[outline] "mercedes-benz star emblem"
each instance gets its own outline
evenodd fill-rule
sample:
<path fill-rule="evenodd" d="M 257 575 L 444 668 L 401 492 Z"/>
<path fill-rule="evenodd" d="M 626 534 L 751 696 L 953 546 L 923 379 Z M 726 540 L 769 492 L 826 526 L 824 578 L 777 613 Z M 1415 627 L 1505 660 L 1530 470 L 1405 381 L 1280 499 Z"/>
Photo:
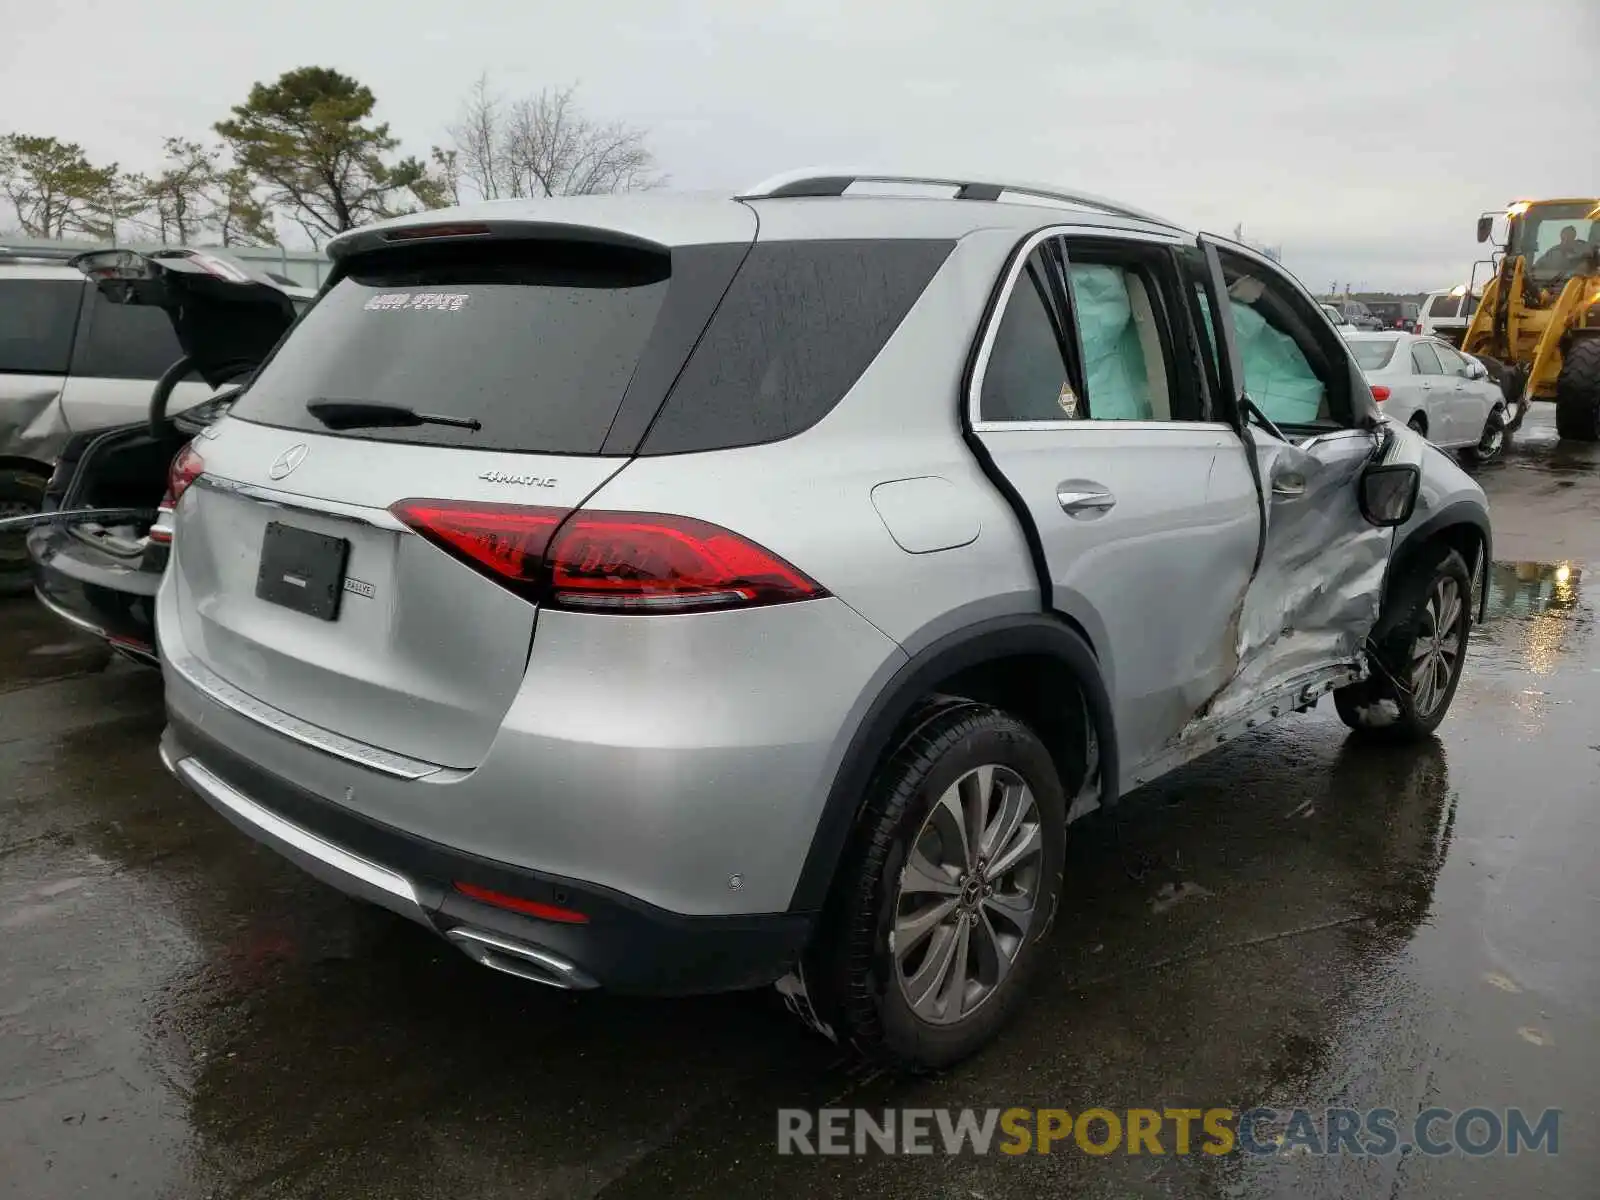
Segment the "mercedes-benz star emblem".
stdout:
<path fill-rule="evenodd" d="M 269 471 L 270 478 L 274 480 L 282 479 L 292 472 L 304 461 L 308 451 L 308 445 L 301 443 L 289 448 L 279 455 L 270 466 Z"/>

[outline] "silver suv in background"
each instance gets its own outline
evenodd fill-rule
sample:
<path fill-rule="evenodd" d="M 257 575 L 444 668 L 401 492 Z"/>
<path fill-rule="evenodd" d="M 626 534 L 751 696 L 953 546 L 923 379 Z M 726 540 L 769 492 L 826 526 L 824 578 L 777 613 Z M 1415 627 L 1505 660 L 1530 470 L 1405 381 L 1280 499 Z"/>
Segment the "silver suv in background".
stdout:
<path fill-rule="evenodd" d="M 54 464 L 74 434 L 94 432 L 144 419 L 155 383 L 183 354 L 172 326 L 159 309 L 115 304 L 93 287 L 69 261 L 82 252 L 74 249 L 8 248 L 0 244 L 0 518 L 39 512 Z M 26 591 L 30 579 L 22 534 L 0 533 L 0 595 Z M 213 390 L 197 379 L 178 383 L 168 405 L 173 413 L 184 411 L 210 396 Z M 292 293 L 309 300 L 309 292 L 291 288 Z"/>
<path fill-rule="evenodd" d="M 687 993 L 778 984 L 811 1023 L 869 1054 L 915 1069 L 949 1064 L 986 1042 L 1022 998 L 1056 915 L 1068 825 L 1245 730 L 1333 695 L 1341 718 L 1370 737 L 1422 738 L 1442 720 L 1459 678 L 1490 529 L 1482 491 L 1446 457 L 1382 415 L 1346 345 L 1299 282 L 1258 253 L 1117 204 L 1040 185 L 799 172 L 728 199 L 648 195 L 500 202 L 402 218 L 335 238 L 333 279 L 223 416 L 199 437 L 174 499 L 172 558 L 156 604 L 168 710 L 163 761 L 230 822 L 335 886 L 406 915 L 489 967 L 557 988 Z"/>

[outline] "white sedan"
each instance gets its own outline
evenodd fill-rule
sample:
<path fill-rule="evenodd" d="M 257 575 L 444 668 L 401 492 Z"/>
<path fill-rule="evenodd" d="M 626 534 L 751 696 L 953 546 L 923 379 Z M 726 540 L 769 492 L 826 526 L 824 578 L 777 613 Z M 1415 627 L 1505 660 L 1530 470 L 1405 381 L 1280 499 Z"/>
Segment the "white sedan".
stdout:
<path fill-rule="evenodd" d="M 1354 333 L 1359 332 L 1338 307 L 1329 303 L 1322 303 L 1320 307 L 1329 320 L 1341 334 L 1347 337 Z"/>
<path fill-rule="evenodd" d="M 1508 437 L 1504 395 L 1479 361 L 1436 339 L 1405 333 L 1360 332 L 1345 338 L 1385 415 L 1391 419 L 1411 426 L 1439 447 L 1456 450 L 1470 463 L 1485 463 L 1501 455 Z"/>

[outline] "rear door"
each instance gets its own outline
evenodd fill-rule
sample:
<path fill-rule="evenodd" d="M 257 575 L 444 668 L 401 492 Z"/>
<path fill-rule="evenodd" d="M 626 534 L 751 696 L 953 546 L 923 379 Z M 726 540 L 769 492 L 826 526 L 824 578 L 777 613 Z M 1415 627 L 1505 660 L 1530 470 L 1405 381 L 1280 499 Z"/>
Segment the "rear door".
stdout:
<path fill-rule="evenodd" d="M 48 465 L 68 436 L 61 414 L 60 398 L 70 364 L 73 340 L 85 288 L 81 280 L 52 267 L 17 265 L 0 272 L 0 456 L 14 455 Z"/>
<path fill-rule="evenodd" d="M 545 540 L 563 514 L 579 506 L 629 459 L 600 453 L 632 388 L 667 387 L 756 231 L 749 209 L 730 204 L 742 243 L 671 250 L 585 230 L 563 240 L 559 227 L 541 227 L 541 236 L 385 248 L 340 263 L 339 277 L 302 318 L 223 419 L 197 442 L 206 474 L 178 505 L 175 560 L 182 647 L 204 669 L 262 702 L 326 730 L 431 763 L 467 768 L 481 761 L 522 682 L 535 627 L 536 605 L 506 582 L 493 582 L 468 562 L 535 579 Z M 336 430 L 312 413 L 328 402 L 379 413 Z M 382 410 L 418 413 L 416 423 L 385 425 Z"/>
<path fill-rule="evenodd" d="M 1223 333 L 1224 388 L 1243 408 L 1257 408 L 1275 428 L 1253 421 L 1248 430 L 1266 503 L 1265 542 L 1238 618 L 1238 672 L 1209 712 L 1218 718 L 1246 710 L 1265 697 L 1327 679 L 1329 673 L 1354 664 L 1377 617 L 1393 533 L 1370 525 L 1359 510 L 1359 477 L 1378 442 L 1365 422 L 1376 413 L 1370 390 L 1346 343 L 1327 330 L 1308 291 L 1273 262 L 1244 248 L 1200 238 L 1211 276 L 1211 308 Z"/>
<path fill-rule="evenodd" d="M 1235 671 L 1230 625 L 1250 575 L 1260 532 L 1258 503 L 1242 444 L 1232 427 L 1211 415 L 1197 370 L 1191 310 L 1168 243 L 1130 239 L 1110 241 L 1043 235 L 1024 248 L 1011 269 L 1002 304 L 986 333 L 969 398 L 973 431 L 1026 508 L 1047 559 L 1053 607 L 1081 622 L 1106 660 L 1128 783 L 1138 782 L 1138 767 L 1173 742 Z"/>

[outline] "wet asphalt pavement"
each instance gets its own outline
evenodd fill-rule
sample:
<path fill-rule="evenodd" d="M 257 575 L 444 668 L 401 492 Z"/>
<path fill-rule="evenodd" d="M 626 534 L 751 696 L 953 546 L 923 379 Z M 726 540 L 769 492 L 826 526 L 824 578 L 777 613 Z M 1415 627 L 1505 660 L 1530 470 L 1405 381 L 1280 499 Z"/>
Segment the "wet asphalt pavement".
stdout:
<path fill-rule="evenodd" d="M 440 1197 L 877 1196 L 1600 1196 L 1600 659 L 1589 580 L 1600 581 L 1600 448 L 1556 443 L 1547 410 L 1535 412 L 1508 461 L 1482 472 L 1497 528 L 1488 625 L 1475 632 L 1465 679 L 1436 744 L 1385 751 L 1349 743 L 1329 704 L 1230 745 L 1124 802 L 1120 835 L 1105 822 L 1075 826 L 1063 917 L 1025 1013 L 986 1054 L 939 1078 L 906 1081 L 859 1070 L 784 1015 L 768 993 L 670 1002 L 567 996 L 491 973 L 396 917 L 349 902 L 243 838 L 166 775 L 155 755 L 162 719 L 158 677 L 100 651 L 29 602 L 0 603 L 0 1195 L 24 1197 Z M 1254 1107 L 1393 1107 L 1407 1120 L 1427 1107 L 1562 1109 L 1559 1154 L 1380 1158 L 1087 1156 L 1066 1143 L 1050 1156 L 779 1158 L 774 1142 L 778 1107 Z"/>

